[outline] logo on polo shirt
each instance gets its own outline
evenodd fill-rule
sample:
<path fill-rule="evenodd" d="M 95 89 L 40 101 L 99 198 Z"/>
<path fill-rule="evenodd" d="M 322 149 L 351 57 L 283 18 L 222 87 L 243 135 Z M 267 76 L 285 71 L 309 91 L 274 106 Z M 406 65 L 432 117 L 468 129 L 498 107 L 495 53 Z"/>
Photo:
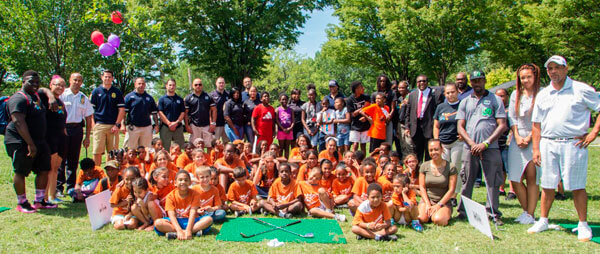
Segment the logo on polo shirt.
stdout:
<path fill-rule="evenodd" d="M 484 100 L 483 103 L 484 105 L 489 106 L 491 102 L 488 100 Z"/>
<path fill-rule="evenodd" d="M 179 104 L 182 102 L 180 100 L 176 100 L 176 103 Z"/>
<path fill-rule="evenodd" d="M 150 101 L 150 98 L 148 97 L 145 98 L 147 99 L 145 100 Z"/>
<path fill-rule="evenodd" d="M 210 99 L 209 98 L 208 95 L 205 95 L 204 98 L 206 100 Z"/>
<path fill-rule="evenodd" d="M 490 108 L 485 108 L 482 112 L 482 116 L 487 117 L 492 115 L 492 109 Z"/>
<path fill-rule="evenodd" d="M 112 98 L 116 98 L 116 94 L 113 92 L 111 95 Z"/>
<path fill-rule="evenodd" d="M 85 103 L 85 98 L 82 96 L 84 95 L 80 96 L 80 103 L 83 104 Z"/>

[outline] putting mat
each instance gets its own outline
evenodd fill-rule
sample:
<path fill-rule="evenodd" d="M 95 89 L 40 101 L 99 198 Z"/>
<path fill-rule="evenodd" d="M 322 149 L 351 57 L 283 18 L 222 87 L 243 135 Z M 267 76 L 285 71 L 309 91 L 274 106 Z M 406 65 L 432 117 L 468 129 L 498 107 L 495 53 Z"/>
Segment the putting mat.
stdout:
<path fill-rule="evenodd" d="M 591 240 L 592 242 L 599 243 L 600 245 L 600 225 L 589 225 L 592 230 L 592 234 L 593 236 Z M 560 224 L 558 225 L 563 228 L 568 231 L 566 232 L 572 233 L 572 229 L 577 228 L 578 226 L 578 224 Z"/>
<path fill-rule="evenodd" d="M 0 207 L 0 212 L 3 212 L 11 209 L 12 208 L 4 207 Z"/>
<path fill-rule="evenodd" d="M 284 228 L 293 232 L 303 235 L 309 233 L 313 233 L 314 237 L 310 238 L 304 238 L 284 231 L 280 229 L 273 230 L 273 231 L 247 238 L 242 237 L 240 233 L 247 235 L 255 234 L 272 228 L 271 226 L 260 223 L 251 218 L 235 218 L 229 219 L 225 222 L 216 238 L 217 240 L 226 241 L 255 242 L 260 242 L 264 240 L 270 240 L 276 238 L 282 242 L 328 243 L 346 244 L 346 240 L 342 231 L 337 221 L 328 219 L 302 219 L 301 222 Z M 297 221 L 297 219 L 259 218 L 264 221 L 282 227 L 287 224 Z"/>

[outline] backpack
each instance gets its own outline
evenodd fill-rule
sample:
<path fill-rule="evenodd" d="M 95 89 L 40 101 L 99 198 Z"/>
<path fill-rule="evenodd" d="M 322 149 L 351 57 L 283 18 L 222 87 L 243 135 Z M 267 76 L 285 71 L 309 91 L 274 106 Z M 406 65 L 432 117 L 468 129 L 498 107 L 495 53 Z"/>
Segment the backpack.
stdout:
<path fill-rule="evenodd" d="M 1 135 L 5 135 L 7 125 L 11 122 L 11 118 L 10 111 L 8 107 L 7 103 L 10 98 L 10 96 L 3 96 L 1 97 L 0 98 L 0 133 Z M 28 105 L 30 104 L 29 99 L 24 92 L 20 91 L 17 92 L 20 93 L 26 98 L 27 104 Z"/>
<path fill-rule="evenodd" d="M 110 178 L 106 177 L 102 179 L 100 183 L 101 185 L 102 191 L 109 189 L 109 179 Z M 122 177 L 120 176 L 118 176 L 118 181 L 119 183 L 122 179 Z"/>

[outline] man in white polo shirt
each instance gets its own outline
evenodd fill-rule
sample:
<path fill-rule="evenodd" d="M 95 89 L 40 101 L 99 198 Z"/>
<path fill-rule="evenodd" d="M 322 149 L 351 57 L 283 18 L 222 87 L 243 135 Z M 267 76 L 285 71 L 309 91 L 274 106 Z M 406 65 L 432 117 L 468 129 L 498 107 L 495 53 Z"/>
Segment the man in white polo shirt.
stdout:
<path fill-rule="evenodd" d="M 541 200 L 541 217 L 527 232 L 531 234 L 541 232 L 548 229 L 548 215 L 555 196 L 554 191 L 562 178 L 565 190 L 572 190 L 575 208 L 578 214 L 579 222 L 577 229 L 579 241 L 589 241 L 592 237 L 592 232 L 587 223 L 587 194 L 585 189 L 587 174 L 588 152 L 586 148 L 597 136 L 600 130 L 600 115 L 596 120 L 593 130 L 587 134 L 590 122 L 590 110 L 600 111 L 600 98 L 593 87 L 581 82 L 575 81 L 567 76 L 568 68 L 566 60 L 560 56 L 551 56 L 544 65 L 551 80 L 551 84 L 539 92 L 536 99 L 532 116 L 533 161 L 542 168 L 541 179 L 541 186 L 543 190 Z"/>

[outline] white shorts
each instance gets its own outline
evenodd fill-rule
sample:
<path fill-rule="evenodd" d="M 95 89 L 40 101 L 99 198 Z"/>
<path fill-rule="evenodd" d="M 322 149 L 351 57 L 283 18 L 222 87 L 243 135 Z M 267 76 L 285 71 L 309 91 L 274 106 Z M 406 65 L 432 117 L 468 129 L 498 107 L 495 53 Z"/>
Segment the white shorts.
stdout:
<path fill-rule="evenodd" d="M 123 215 L 113 215 L 115 216 L 111 216 L 111 221 L 110 219 L 111 224 L 115 224 L 117 222 L 125 219 L 125 216 Z"/>
<path fill-rule="evenodd" d="M 564 189 L 569 191 L 581 189 L 585 189 L 587 178 L 587 173 L 588 153 L 587 149 L 576 147 L 575 144 L 578 140 L 558 141 L 542 138 L 540 142 L 541 164 L 541 187 L 545 189 L 555 189 L 562 178 Z"/>
<path fill-rule="evenodd" d="M 352 143 L 358 143 L 365 144 L 369 142 L 370 142 L 370 137 L 367 135 L 368 131 L 358 132 L 360 131 L 351 130 L 349 136 L 349 141 Z"/>

